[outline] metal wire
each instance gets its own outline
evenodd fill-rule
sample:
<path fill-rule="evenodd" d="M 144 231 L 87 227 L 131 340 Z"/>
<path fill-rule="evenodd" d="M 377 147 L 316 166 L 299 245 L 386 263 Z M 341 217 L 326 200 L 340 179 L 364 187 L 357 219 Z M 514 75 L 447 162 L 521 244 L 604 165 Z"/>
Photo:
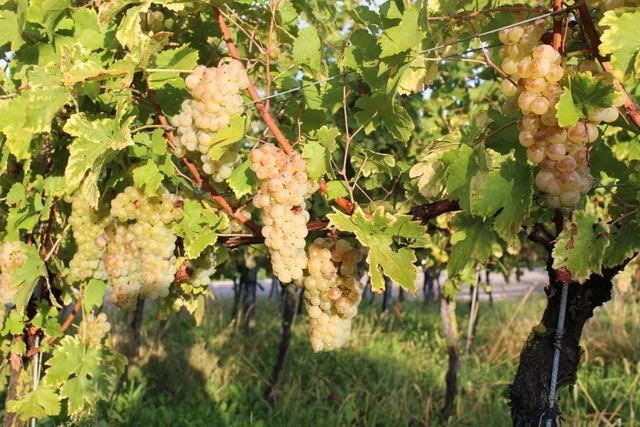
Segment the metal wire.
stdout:
<path fill-rule="evenodd" d="M 481 37 L 499 32 L 504 29 L 512 28 L 524 24 L 546 18 L 552 16 L 565 13 L 580 6 L 584 2 L 580 1 L 563 9 L 547 13 L 519 21 L 494 29 L 483 32 L 451 42 L 435 46 L 418 52 L 418 54 L 423 54 L 477 39 Z M 331 76 L 315 81 L 306 83 L 290 89 L 263 97 L 257 100 L 244 103 L 245 106 L 261 103 L 268 100 L 301 91 L 306 88 L 323 84 L 341 77 L 345 77 L 351 74 L 355 73 L 355 69 L 335 75 Z M 482 50 L 481 48 L 467 50 L 442 58 L 434 58 L 434 60 L 445 60 L 457 56 Z M 501 44 L 484 47 L 489 48 L 503 45 Z"/>

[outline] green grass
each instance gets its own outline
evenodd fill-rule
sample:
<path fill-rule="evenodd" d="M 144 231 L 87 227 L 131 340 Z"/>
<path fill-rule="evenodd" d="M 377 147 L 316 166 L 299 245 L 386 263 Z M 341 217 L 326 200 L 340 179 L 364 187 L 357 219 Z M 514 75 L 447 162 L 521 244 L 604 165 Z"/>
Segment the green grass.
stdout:
<path fill-rule="evenodd" d="M 367 426 L 444 425 L 438 414 L 443 400 L 447 342 L 442 333 L 437 306 L 415 301 L 396 305 L 389 331 L 383 332 L 378 303 L 365 303 L 355 325 L 351 345 L 345 349 L 329 353 L 313 354 L 306 339 L 307 327 L 304 315 L 296 319 L 291 346 L 279 389 L 279 402 L 271 408 L 262 397 L 277 351 L 280 318 L 277 305 L 269 300 L 258 300 L 257 327 L 253 336 L 247 337 L 228 324 L 229 305 L 223 301 L 211 307 L 203 325 L 197 328 L 187 316 L 175 316 L 165 326 L 149 320 L 146 345 L 139 363 L 130 365 L 126 376 L 112 401 L 97 408 L 92 418 L 76 424 L 163 426 Z M 586 328 L 583 341 L 586 350 L 576 388 L 561 390 L 560 404 L 567 426 L 607 425 L 619 419 L 623 426 L 640 425 L 640 324 L 638 303 L 616 301 L 606 310 L 600 310 Z M 544 306 L 541 297 L 532 297 L 520 310 L 518 301 L 498 303 L 491 308 L 482 304 L 476 340 L 471 355 L 463 357 L 459 378 L 460 389 L 451 426 L 502 426 L 511 425 L 505 389 L 512 378 L 520 349 L 530 329 L 538 320 Z M 460 304 L 458 311 L 460 330 L 466 330 L 467 304 Z"/>

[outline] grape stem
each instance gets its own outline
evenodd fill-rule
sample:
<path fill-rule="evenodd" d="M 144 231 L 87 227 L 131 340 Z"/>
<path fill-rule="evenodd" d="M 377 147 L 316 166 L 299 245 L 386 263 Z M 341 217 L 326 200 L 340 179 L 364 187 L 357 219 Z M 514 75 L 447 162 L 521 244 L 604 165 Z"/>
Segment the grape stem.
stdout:
<path fill-rule="evenodd" d="M 284 152 L 290 154 L 294 151 L 291 145 L 279 127 L 272 115 L 268 107 L 262 101 L 251 79 L 249 79 L 249 84 L 247 88 L 248 93 L 265 124 L 272 134 Z M 230 31 L 225 21 L 224 17 L 218 8 L 214 7 L 215 17 L 221 31 L 223 40 L 226 44 L 230 56 L 235 60 L 242 61 L 234 42 Z M 349 214 L 353 211 L 354 203 L 344 198 L 340 197 L 333 200 L 345 213 Z M 328 191 L 326 184 L 322 179 L 319 183 L 319 190 L 326 195 Z"/>
<path fill-rule="evenodd" d="M 582 2 L 577 7 L 583 27 L 588 36 L 591 47 L 591 51 L 602 66 L 605 71 L 612 74 L 612 69 L 609 57 L 602 56 L 599 51 L 599 47 L 601 43 L 600 37 L 591 17 L 589 10 L 586 4 Z M 625 95 L 624 107 L 627 115 L 636 126 L 640 129 L 640 113 L 638 107 L 623 86 L 621 82 L 614 78 L 614 86 Z"/>
<path fill-rule="evenodd" d="M 206 179 L 203 179 L 201 174 L 196 165 L 184 155 L 181 159 L 183 163 L 187 168 L 191 174 L 197 186 L 207 191 L 216 203 L 232 218 L 248 228 L 257 236 L 261 236 L 261 227 L 244 215 L 238 210 L 233 209 L 222 195 L 217 192 Z M 175 139 L 171 127 L 166 118 L 162 113 L 156 99 L 154 91 L 148 91 L 148 97 L 154 108 L 159 121 L 165 132 L 165 137 L 171 148 L 175 147 Z"/>

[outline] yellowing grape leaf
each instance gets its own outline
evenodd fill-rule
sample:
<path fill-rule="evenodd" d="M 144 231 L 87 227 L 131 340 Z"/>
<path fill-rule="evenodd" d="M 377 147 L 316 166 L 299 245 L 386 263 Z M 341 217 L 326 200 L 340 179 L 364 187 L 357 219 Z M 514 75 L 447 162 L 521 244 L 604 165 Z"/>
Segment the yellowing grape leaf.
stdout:
<path fill-rule="evenodd" d="M 640 13 L 640 9 L 636 8 L 623 8 L 607 11 L 599 23 L 603 27 L 607 27 L 603 32 L 601 36 L 601 43 L 599 47 L 601 55 L 611 55 L 611 65 L 613 69 L 613 74 L 618 80 L 623 81 L 630 79 L 631 77 L 640 78 L 640 69 L 636 66 L 637 56 L 640 50 Z"/>
<path fill-rule="evenodd" d="M 566 267 L 571 273 L 573 279 L 581 282 L 587 279 L 591 273 L 600 273 L 603 262 L 605 251 L 610 243 L 608 236 L 608 226 L 592 214 L 584 211 L 575 211 L 571 221 L 557 237 L 552 254 L 554 260 L 553 265 L 555 269 Z"/>
<path fill-rule="evenodd" d="M 474 259 L 481 263 L 486 262 L 492 252 L 492 246 L 496 238 L 495 234 L 492 230 L 491 223 L 480 218 L 471 216 L 465 213 L 459 213 L 453 220 L 453 227 L 455 231 L 451 238 L 451 242 L 453 246 L 447 266 L 448 275 L 454 275 L 462 271 L 468 263 Z"/>
<path fill-rule="evenodd" d="M 258 180 L 254 172 L 250 168 L 250 161 L 246 160 L 235 168 L 232 173 L 226 181 L 229 186 L 234 192 L 235 195 L 238 199 L 247 194 L 251 193 L 253 186 L 257 184 Z"/>
<path fill-rule="evenodd" d="M 334 209 L 334 213 L 327 215 L 331 225 L 341 231 L 353 233 L 361 244 L 368 249 L 367 262 L 369 266 L 369 274 L 371 281 L 371 287 L 374 292 L 381 292 L 385 286 L 384 275 L 389 277 L 397 284 L 410 292 L 416 292 L 417 268 L 414 264 L 416 257 L 414 251 L 405 246 L 397 248 L 399 239 L 418 240 L 425 232 L 424 228 L 409 215 L 394 215 L 387 213 L 381 208 L 377 209 L 371 218 L 367 218 L 362 210 L 358 206 L 351 216 L 342 213 Z"/>

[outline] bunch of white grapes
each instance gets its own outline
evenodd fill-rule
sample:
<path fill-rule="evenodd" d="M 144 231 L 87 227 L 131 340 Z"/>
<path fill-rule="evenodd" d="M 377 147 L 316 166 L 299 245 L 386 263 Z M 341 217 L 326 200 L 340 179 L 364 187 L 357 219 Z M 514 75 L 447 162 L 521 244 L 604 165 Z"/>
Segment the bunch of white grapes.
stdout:
<path fill-rule="evenodd" d="M 72 210 L 69 220 L 77 247 L 76 253 L 70 263 L 70 276 L 75 280 L 81 280 L 92 278 L 103 280 L 107 278 L 102 259 L 106 249 L 106 240 L 104 236 L 104 230 L 108 224 L 110 218 L 100 218 L 81 194 L 82 193 L 78 192 L 71 197 Z"/>
<path fill-rule="evenodd" d="M 306 225 L 310 217 L 304 207 L 305 201 L 316 188 L 309 180 L 305 170 L 305 160 L 296 152 L 288 154 L 271 144 L 264 144 L 249 154 L 252 169 L 256 174 L 260 182 L 260 189 L 253 199 L 254 206 L 263 209 L 263 223 L 262 234 L 270 252 L 273 272 L 283 283 L 298 282 L 303 279 L 303 271 L 307 264 L 305 249 L 305 238 L 308 233 Z"/>
<path fill-rule="evenodd" d="M 114 304 L 122 308 L 131 308 L 139 295 L 153 299 L 168 296 L 170 284 L 174 281 L 176 269 L 174 252 L 176 237 L 168 224 L 182 218 L 182 211 L 178 206 L 177 197 L 162 189 L 153 197 L 149 197 L 133 187 L 127 187 L 124 191 L 116 196 L 111 203 L 111 212 L 114 222 L 105 232 L 106 252 L 103 258 L 104 266 L 111 286 L 110 299 Z"/>
<path fill-rule="evenodd" d="M 79 325 L 78 333 L 87 346 L 92 346 L 99 345 L 104 337 L 111 331 L 111 325 L 108 321 L 107 315 L 105 313 L 101 313 L 96 316 L 90 313 L 85 315 Z"/>
<path fill-rule="evenodd" d="M 12 275 L 23 265 L 26 260 L 26 256 L 19 242 L 5 242 L 0 247 L 0 304 L 4 305 L 13 303 L 14 297 L 18 289 L 12 284 Z"/>
<path fill-rule="evenodd" d="M 541 170 L 537 174 L 535 180 L 536 187 L 545 194 L 547 204 L 552 208 L 573 207 L 579 202 L 581 195 L 589 191 L 591 187 L 591 178 L 589 172 L 587 144 L 595 141 L 598 136 L 597 122 L 613 122 L 618 116 L 618 111 L 613 107 L 601 109 L 589 116 L 588 120 L 582 120 L 568 128 L 559 127 L 556 116 L 556 106 L 564 89 L 559 83 L 564 74 L 561 55 L 549 45 L 537 43 L 546 28 L 544 22 L 537 22 L 533 25 L 509 28 L 501 31 L 498 38 L 504 43 L 502 69 L 512 80 L 504 79 L 501 84 L 504 94 L 517 100 L 517 104 L 524 116 L 519 122 L 519 143 L 527 149 L 527 156 L 530 162 L 540 166 Z"/>
<path fill-rule="evenodd" d="M 362 284 L 356 279 L 357 265 L 362 259 L 363 254 L 361 250 L 352 247 L 346 240 L 331 238 L 318 238 L 310 245 L 308 253 L 309 257 L 308 268 L 309 276 L 304 279 L 304 293 L 306 308 L 311 325 L 310 336 L 311 345 L 314 351 L 329 351 L 344 346 L 348 341 L 351 329 L 352 318 L 357 314 L 359 304 L 362 298 Z"/>
<path fill-rule="evenodd" d="M 185 79 L 185 83 L 193 99 L 185 100 L 182 104 L 180 113 L 170 119 L 176 130 L 176 155 L 181 157 L 190 152 L 199 153 L 203 171 L 217 182 L 222 182 L 230 176 L 235 165 L 240 162 L 240 147 L 238 143 L 226 148 L 224 152 L 220 158 L 211 158 L 211 152 L 214 142 L 213 138 L 216 132 L 229 126 L 232 116 L 243 113 L 243 102 L 240 93 L 249 86 L 249 79 L 241 62 L 231 59 L 221 62 L 216 68 L 208 68 L 204 66 L 199 66 Z"/>

